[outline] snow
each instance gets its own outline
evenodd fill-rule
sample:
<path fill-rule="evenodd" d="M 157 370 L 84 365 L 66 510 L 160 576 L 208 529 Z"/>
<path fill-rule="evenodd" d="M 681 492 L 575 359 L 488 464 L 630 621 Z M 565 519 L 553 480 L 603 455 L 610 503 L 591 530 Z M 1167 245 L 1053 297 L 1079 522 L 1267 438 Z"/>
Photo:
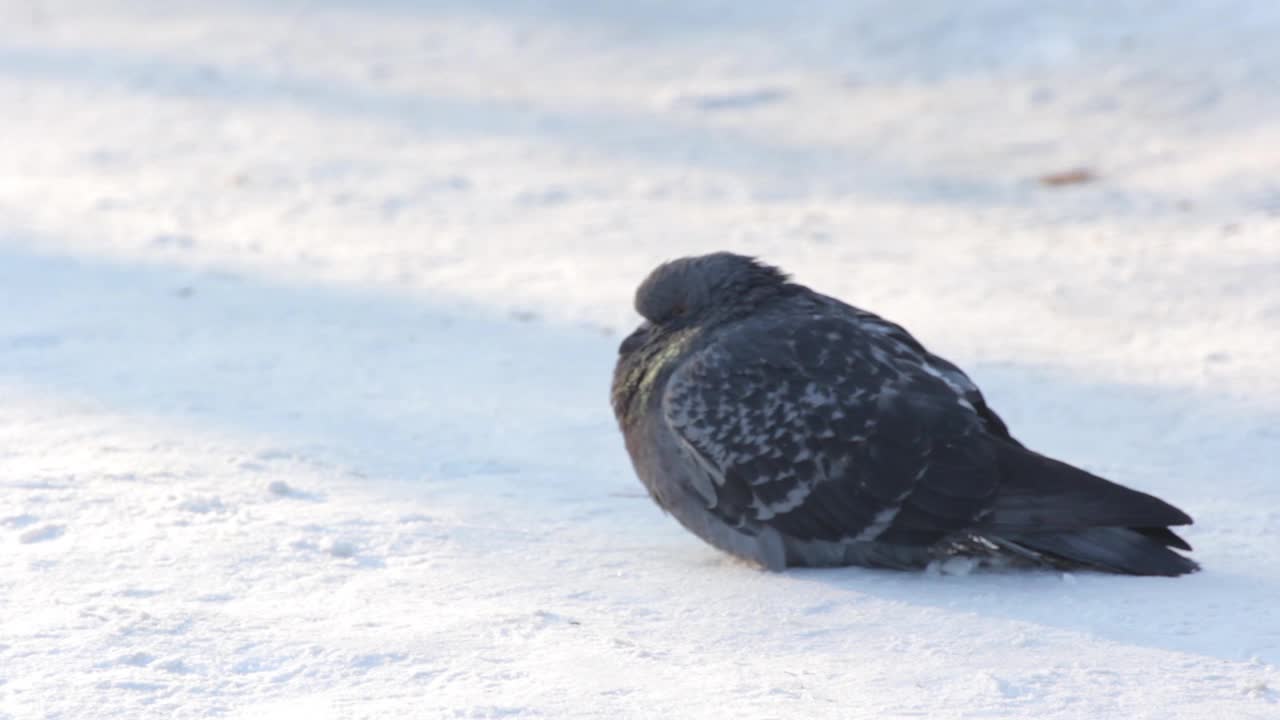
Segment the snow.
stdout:
<path fill-rule="evenodd" d="M 585 2 L 24 2 L 0 4 L 0 718 L 573 718 L 1280 718 L 1280 373 L 1280 4 L 1257 2 L 951 3 Z M 629 294 L 656 261 L 720 248 L 762 255 L 811 285 L 891 317 L 969 371 L 1024 442 L 1179 504 L 1198 519 L 1186 534 L 1206 570 L 1179 580 L 1043 573 L 758 572 L 703 546 L 655 509 L 633 477 L 606 400 L 616 344 L 635 321 Z M 1079 168 L 1097 179 L 1050 188 L 1035 179 Z"/>

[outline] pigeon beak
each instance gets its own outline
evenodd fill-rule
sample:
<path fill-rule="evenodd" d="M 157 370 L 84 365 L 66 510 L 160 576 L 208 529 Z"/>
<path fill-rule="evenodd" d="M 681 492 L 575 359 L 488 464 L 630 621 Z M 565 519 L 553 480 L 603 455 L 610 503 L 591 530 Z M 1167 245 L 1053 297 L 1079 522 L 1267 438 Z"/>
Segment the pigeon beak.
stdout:
<path fill-rule="evenodd" d="M 652 329 L 652 325 L 648 322 L 643 322 L 636 330 L 623 340 L 619 348 L 619 354 L 627 354 L 633 352 L 645 343 Z"/>

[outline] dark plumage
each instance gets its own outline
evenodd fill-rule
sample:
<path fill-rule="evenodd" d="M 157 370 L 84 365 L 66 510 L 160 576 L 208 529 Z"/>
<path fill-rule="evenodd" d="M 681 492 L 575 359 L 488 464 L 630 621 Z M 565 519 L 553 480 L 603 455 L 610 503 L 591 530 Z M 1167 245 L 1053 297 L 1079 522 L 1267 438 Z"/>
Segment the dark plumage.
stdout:
<path fill-rule="evenodd" d="M 857 565 L 910 569 L 960 555 L 991 562 L 1092 569 L 1140 575 L 1180 575 L 1197 569 L 1196 563 L 1169 548 L 1190 549 L 1168 526 L 1191 524 L 1191 518 L 1168 503 L 1031 451 L 1016 441 L 971 380 L 954 365 L 932 354 L 900 326 L 790 281 L 781 271 L 745 256 L 720 253 L 670 261 L 656 268 L 638 288 L 634 304 L 646 321 L 621 344 L 611 399 L 637 473 L 657 503 L 698 536 L 719 549 L 768 567 Z"/>

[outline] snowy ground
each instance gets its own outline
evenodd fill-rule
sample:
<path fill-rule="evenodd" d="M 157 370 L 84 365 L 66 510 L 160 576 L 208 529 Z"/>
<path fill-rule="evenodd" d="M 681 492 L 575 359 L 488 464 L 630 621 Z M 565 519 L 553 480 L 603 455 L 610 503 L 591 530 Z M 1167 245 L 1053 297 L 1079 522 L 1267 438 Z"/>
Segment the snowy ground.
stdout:
<path fill-rule="evenodd" d="M 1278 718 L 1280 710 L 1280 161 L 1280 4 L 1272 2 L 818 2 L 714 1 L 77 3 L 0 1 L 0 718 L 892 718 Z M 1059 574 L 915 576 L 860 570 L 765 574 L 718 556 L 659 514 L 634 481 L 607 405 L 608 378 L 635 284 L 658 259 L 725 248 L 763 255 L 810 284 L 903 322 L 934 349 L 967 367 L 1024 442 L 1175 502 L 1198 518 L 1187 534 L 1206 571 L 1178 580 Z M 1097 182 L 1049 189 L 1034 178 L 1079 166 L 1097 172 Z"/>

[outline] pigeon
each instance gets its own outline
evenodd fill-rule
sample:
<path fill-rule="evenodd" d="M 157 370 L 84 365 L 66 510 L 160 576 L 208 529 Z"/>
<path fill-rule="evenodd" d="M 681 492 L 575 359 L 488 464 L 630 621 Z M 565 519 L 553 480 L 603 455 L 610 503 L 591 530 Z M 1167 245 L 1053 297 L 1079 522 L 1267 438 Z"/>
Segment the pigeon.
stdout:
<path fill-rule="evenodd" d="M 1169 527 L 1192 524 L 1190 516 L 1168 503 L 1028 449 L 1018 442 L 964 371 L 928 350 L 901 326 L 792 281 L 783 271 L 751 257 L 722 252 L 667 261 L 652 271 L 635 292 L 635 308 L 645 321 L 621 343 L 611 390 L 612 405 L 636 473 L 655 502 L 691 532 L 715 548 L 764 568 L 858 566 L 904 570 L 943 569 L 953 565 L 1091 570 L 1145 576 L 1177 576 L 1198 570 L 1198 564 L 1178 551 L 1192 548 Z"/>

